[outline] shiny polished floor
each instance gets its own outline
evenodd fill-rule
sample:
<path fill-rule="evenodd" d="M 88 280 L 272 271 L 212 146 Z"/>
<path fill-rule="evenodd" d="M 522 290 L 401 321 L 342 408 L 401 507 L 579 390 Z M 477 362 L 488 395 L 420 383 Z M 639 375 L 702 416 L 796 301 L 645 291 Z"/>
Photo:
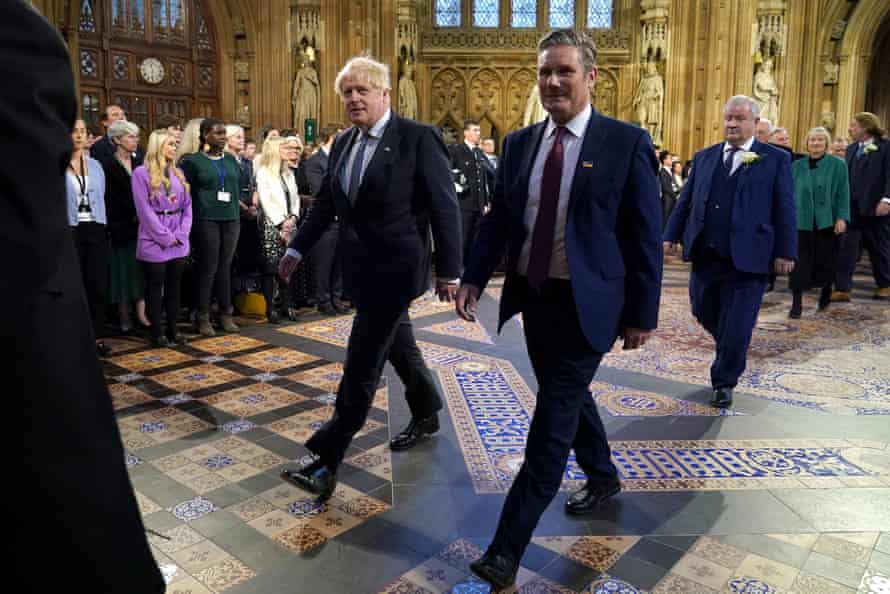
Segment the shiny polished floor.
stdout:
<path fill-rule="evenodd" d="M 168 592 L 295 593 L 482 593 L 489 589 L 470 576 L 467 565 L 488 544 L 507 489 L 518 467 L 534 403 L 535 383 L 523 345 L 521 321 L 510 321 L 500 336 L 495 333 L 497 285 L 480 303 L 480 325 L 457 322 L 450 307 L 422 298 L 411 309 L 417 337 L 428 363 L 437 373 L 446 402 L 440 433 L 409 452 L 390 453 L 385 443 L 409 420 L 400 383 L 390 367 L 366 425 L 348 453 L 335 497 L 323 506 L 277 477 L 282 466 L 308 454 L 301 444 L 330 414 L 351 319 L 306 315 L 297 323 L 274 326 L 245 319 L 242 334 L 192 340 L 182 348 L 148 349 L 140 340 L 114 339 L 115 355 L 104 363 L 130 470 L 154 553 L 168 581 Z M 730 412 L 707 406 L 711 342 L 689 315 L 685 265 L 671 262 L 666 269 L 661 325 L 656 339 L 642 351 L 609 353 L 591 388 L 610 436 L 625 490 L 593 516 L 581 519 L 564 516 L 561 503 L 584 477 L 570 461 L 561 493 L 545 515 L 522 563 L 520 593 L 886 593 L 890 587 L 890 306 L 870 299 L 870 278 L 858 274 L 854 301 L 817 313 L 813 294 L 800 321 L 787 319 L 790 298 L 781 279 L 777 291 L 766 295 L 746 372 Z"/>

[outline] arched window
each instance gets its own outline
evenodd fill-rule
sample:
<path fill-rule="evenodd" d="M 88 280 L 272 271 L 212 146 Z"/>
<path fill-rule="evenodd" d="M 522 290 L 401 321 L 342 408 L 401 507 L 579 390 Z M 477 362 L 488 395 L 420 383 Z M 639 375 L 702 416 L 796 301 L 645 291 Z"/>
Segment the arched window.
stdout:
<path fill-rule="evenodd" d="M 512 0 L 511 13 L 511 26 L 515 28 L 534 28 L 537 24 L 537 2 L 534 0 Z"/>
<path fill-rule="evenodd" d="M 588 28 L 611 28 L 613 15 L 613 0 L 588 0 L 587 11 L 587 18 L 586 20 Z"/>
<path fill-rule="evenodd" d="M 127 113 L 128 118 L 140 127 L 144 141 L 162 114 L 174 114 L 185 119 L 201 114 L 218 113 L 219 89 L 216 43 L 202 5 L 207 0 L 77 0 L 80 10 L 78 21 L 81 108 L 84 119 L 94 125 L 110 102 L 120 104 Z"/>
<path fill-rule="evenodd" d="M 499 27 L 499 4 L 498 0 L 473 0 L 473 25 L 477 27 Z"/>
<path fill-rule="evenodd" d="M 435 0 L 435 22 L 436 26 L 445 27 L 459 27 L 461 24 L 461 0 Z"/>

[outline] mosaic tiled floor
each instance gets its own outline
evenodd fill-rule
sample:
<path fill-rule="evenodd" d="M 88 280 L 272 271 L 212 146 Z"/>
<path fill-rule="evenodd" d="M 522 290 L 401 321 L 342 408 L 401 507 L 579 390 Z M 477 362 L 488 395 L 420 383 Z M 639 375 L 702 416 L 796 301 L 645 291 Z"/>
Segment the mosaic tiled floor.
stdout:
<path fill-rule="evenodd" d="M 307 452 L 300 444 L 333 413 L 331 391 L 340 375 L 340 365 L 296 350 L 281 348 L 247 336 L 221 336 L 194 342 L 183 348 L 146 350 L 143 342 L 135 340 L 116 342 L 120 354 L 104 364 L 137 498 L 156 558 L 169 583 L 168 592 L 223 592 L 255 578 L 257 570 L 234 542 L 219 537 L 221 527 L 249 542 L 266 539 L 267 546 L 286 554 L 304 554 L 390 508 L 392 499 L 390 452 L 384 445 L 388 438 L 386 387 L 379 389 L 369 420 L 344 463 L 336 496 L 324 505 L 278 478 L 283 465 Z"/>
<path fill-rule="evenodd" d="M 890 308 L 886 303 L 861 300 L 851 304 L 834 304 L 825 312 L 816 313 L 813 302 L 805 301 L 805 316 L 800 320 L 788 320 L 787 303 L 768 295 L 763 305 L 748 357 L 748 368 L 740 380 L 739 390 L 777 402 L 835 414 L 890 415 L 890 370 L 885 363 L 890 357 Z M 691 316 L 687 290 L 682 288 L 664 288 L 659 330 L 645 348 L 638 351 L 613 351 L 604 358 L 604 366 L 641 372 L 649 375 L 701 385 L 708 385 L 710 367 L 713 357 L 713 341 Z"/>
<path fill-rule="evenodd" d="M 535 571 L 522 566 L 517 577 L 519 594 L 717 594 L 858 594 L 885 593 L 890 585 L 890 557 L 887 553 L 888 533 L 865 533 L 732 535 L 728 536 L 571 536 L 535 537 L 530 546 L 540 567 Z M 469 563 L 483 554 L 480 545 L 462 538 L 402 576 L 379 594 L 421 593 L 488 593 L 490 588 L 469 572 Z"/>

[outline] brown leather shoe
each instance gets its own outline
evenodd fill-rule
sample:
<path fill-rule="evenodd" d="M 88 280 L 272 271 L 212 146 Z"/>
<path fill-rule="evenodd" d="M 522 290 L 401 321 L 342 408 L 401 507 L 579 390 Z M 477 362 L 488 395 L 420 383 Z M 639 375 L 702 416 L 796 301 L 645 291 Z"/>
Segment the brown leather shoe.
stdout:
<path fill-rule="evenodd" d="M 831 302 L 851 302 L 851 293 L 843 291 L 834 291 L 831 295 Z"/>

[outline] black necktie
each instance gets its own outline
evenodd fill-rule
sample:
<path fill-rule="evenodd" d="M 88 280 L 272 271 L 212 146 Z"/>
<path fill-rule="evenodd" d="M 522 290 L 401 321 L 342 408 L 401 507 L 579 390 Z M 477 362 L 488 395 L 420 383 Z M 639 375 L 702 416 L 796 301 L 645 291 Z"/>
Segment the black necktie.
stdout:
<path fill-rule="evenodd" d="M 733 165 L 734 155 L 737 151 L 741 150 L 741 147 L 731 147 L 726 149 L 723 161 L 723 166 L 727 174 L 731 174 Z"/>

